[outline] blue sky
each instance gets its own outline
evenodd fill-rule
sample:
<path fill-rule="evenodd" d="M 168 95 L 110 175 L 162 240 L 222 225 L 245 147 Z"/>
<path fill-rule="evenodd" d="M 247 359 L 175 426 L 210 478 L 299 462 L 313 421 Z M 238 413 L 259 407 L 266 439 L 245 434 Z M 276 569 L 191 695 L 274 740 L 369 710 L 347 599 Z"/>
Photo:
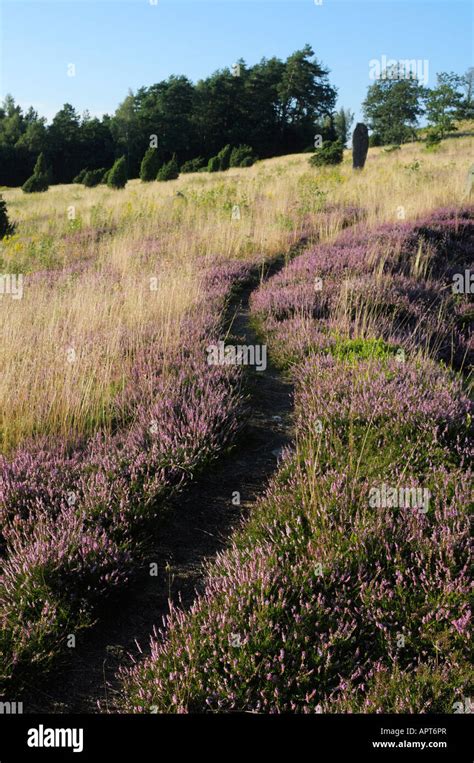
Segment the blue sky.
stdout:
<path fill-rule="evenodd" d="M 318 58 L 331 69 L 330 80 L 339 90 L 338 106 L 350 107 L 360 118 L 360 106 L 369 85 L 369 61 L 385 55 L 389 58 L 427 60 L 429 65 L 429 85 L 434 85 L 436 71 L 455 71 L 462 74 L 473 62 L 473 4 L 461 0 L 324 0 L 320 6 L 310 0 L 156 0 L 107 0 L 0 0 L 0 98 L 9 92 L 25 108 L 31 104 L 49 120 L 65 102 L 72 103 L 80 113 L 86 109 L 95 115 L 113 112 L 128 90 L 152 84 L 173 74 L 184 74 L 194 81 L 233 63 L 242 56 L 249 65 L 272 55 L 284 58 L 307 43 L 311 44 Z M 68 64 L 75 64 L 75 77 L 68 76 Z"/>

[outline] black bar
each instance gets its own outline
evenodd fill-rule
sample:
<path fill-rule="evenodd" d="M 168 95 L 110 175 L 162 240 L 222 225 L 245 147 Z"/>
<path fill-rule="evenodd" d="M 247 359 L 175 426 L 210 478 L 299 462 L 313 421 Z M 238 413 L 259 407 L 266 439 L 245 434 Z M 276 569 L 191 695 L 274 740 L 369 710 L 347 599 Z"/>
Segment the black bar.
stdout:
<path fill-rule="evenodd" d="M 221 760 L 242 758 L 243 762 L 261 752 L 267 761 L 274 753 L 279 759 L 329 761 L 340 761 L 342 755 L 360 756 L 362 760 L 407 760 L 432 761 L 447 760 L 457 763 L 472 762 L 472 756 L 469 752 L 469 728 L 472 724 L 470 715 L 261 715 L 248 713 L 214 715 L 0 715 L 0 763 L 21 763 L 25 760 L 66 761 L 128 761 L 135 763 L 173 758 L 178 760 L 187 752 L 195 759 L 197 754 Z M 79 729 L 83 730 L 82 749 L 76 752 L 70 747 L 30 747 L 26 740 L 47 742 L 51 739 L 59 743 L 63 740 L 79 748 L 81 744 Z M 63 736 L 54 734 L 57 729 L 69 730 Z M 382 747 L 373 743 L 385 743 Z"/>

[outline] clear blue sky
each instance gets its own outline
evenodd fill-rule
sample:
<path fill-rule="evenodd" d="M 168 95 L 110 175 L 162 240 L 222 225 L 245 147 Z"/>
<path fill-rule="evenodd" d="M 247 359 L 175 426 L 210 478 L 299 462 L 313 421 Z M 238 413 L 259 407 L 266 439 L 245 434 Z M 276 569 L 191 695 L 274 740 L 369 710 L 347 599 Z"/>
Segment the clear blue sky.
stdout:
<path fill-rule="evenodd" d="M 455 71 L 462 74 L 473 62 L 473 4 L 462 0 L 325 0 L 319 6 L 312 0 L 159 0 L 155 6 L 148 0 L 0 0 L 1 45 L 0 98 L 9 92 L 24 108 L 31 104 L 49 120 L 65 102 L 71 102 L 80 113 L 86 109 L 95 115 L 113 112 L 128 90 L 152 84 L 173 74 L 184 74 L 194 81 L 233 63 L 242 56 L 249 65 L 272 55 L 284 58 L 309 42 L 318 57 L 331 71 L 330 80 L 339 90 L 338 106 L 350 107 L 360 118 L 360 106 L 369 85 L 369 61 L 385 55 L 391 58 L 429 60 L 429 86 L 434 84 L 436 71 Z M 67 64 L 75 64 L 76 77 L 67 76 Z"/>

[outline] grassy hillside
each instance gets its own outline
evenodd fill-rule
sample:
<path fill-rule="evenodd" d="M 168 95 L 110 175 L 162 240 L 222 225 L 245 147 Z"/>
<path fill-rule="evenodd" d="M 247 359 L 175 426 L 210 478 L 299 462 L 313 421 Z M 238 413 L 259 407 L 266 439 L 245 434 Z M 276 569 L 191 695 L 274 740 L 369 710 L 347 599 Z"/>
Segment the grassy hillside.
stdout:
<path fill-rule="evenodd" d="M 203 259 L 251 259 L 269 257 L 284 251 L 304 234 L 324 238 L 339 232 L 345 208 L 362 209 L 369 226 L 399 218 L 412 219 L 425 211 L 462 200 L 474 137 L 447 139 L 436 153 L 428 153 L 420 144 L 411 144 L 389 154 L 383 149 L 371 149 L 364 173 L 353 174 L 348 153 L 341 168 L 316 171 L 308 167 L 306 154 L 259 162 L 254 168 L 223 173 L 187 175 L 168 183 L 129 182 L 125 190 L 116 192 L 102 186 L 90 190 L 78 185 L 51 187 L 47 193 L 26 195 L 19 189 L 4 191 L 11 217 L 18 223 L 16 234 L 1 244 L 0 263 L 4 272 L 25 274 L 26 284 L 21 309 L 11 310 L 10 300 L 0 301 L 4 348 L 2 355 L 0 430 L 2 449 L 9 449 L 33 434 L 58 434 L 66 438 L 90 432 L 98 426 L 111 426 L 117 414 L 114 403 L 117 393 L 123 389 L 136 348 L 147 339 L 158 342 L 165 352 L 178 342 L 181 316 L 197 302 L 200 286 L 195 264 Z M 329 208 L 331 216 L 320 214 Z"/>
<path fill-rule="evenodd" d="M 24 276 L 23 299 L 0 298 L 3 345 L 0 369 L 0 521 L 3 680 L 8 684 L 54 665 L 70 634 L 93 626 L 105 596 L 118 595 L 142 562 L 150 528 L 165 515 L 168 498 L 231 446 L 245 422 L 243 400 L 247 374 L 243 366 L 208 366 L 205 349 L 228 335 L 228 304 L 239 287 L 263 279 L 251 300 L 254 322 L 274 359 L 296 381 L 296 452 L 289 456 L 262 503 L 210 573 L 207 590 L 189 615 L 173 612 L 168 634 L 154 645 L 150 661 L 125 676 L 123 705 L 132 710 L 163 709 L 360 709 L 379 702 L 388 710 L 446 708 L 450 697 L 439 698 L 422 665 L 453 692 L 467 687 L 464 645 L 466 524 L 465 467 L 469 404 L 466 395 L 466 361 L 471 351 L 468 295 L 453 296 L 448 286 L 453 271 L 469 264 L 472 212 L 464 196 L 474 137 L 448 139 L 433 153 L 414 143 L 393 151 L 371 149 L 365 171 L 353 173 L 348 152 L 340 168 L 310 169 L 307 154 L 274 159 L 224 173 L 187 175 L 167 183 L 130 181 L 122 192 L 76 185 L 51 187 L 47 193 L 27 195 L 16 189 L 2 190 L 17 231 L 0 246 L 0 270 Z M 379 515 L 367 508 L 367 492 L 381 483 L 429 489 L 435 494 L 428 514 Z M 406 636 L 416 609 L 421 619 L 406 661 L 397 662 L 385 631 Z M 405 704 L 390 697 L 412 677 L 428 683 L 428 699 L 418 687 Z M 211 644 L 239 633 L 246 648 L 232 656 L 223 641 L 219 652 Z M 263 265 L 285 256 L 285 270 L 265 282 Z M 298 646 L 286 663 L 288 638 Z M 308 249 L 290 263 L 297 245 Z M 388 669 L 388 688 L 377 694 Z M 310 570 L 322 564 L 323 579 Z M 397 569 L 399 553 L 407 563 Z"/>

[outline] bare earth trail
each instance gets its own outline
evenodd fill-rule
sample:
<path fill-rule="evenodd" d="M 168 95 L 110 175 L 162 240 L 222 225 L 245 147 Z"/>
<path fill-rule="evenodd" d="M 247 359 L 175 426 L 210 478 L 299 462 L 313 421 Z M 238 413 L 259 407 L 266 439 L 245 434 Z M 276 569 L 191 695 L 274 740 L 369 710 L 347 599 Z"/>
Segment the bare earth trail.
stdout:
<path fill-rule="evenodd" d="M 235 448 L 171 500 L 171 510 L 157 528 L 152 551 L 143 567 L 143 572 L 117 601 L 106 603 L 101 613 L 101 621 L 90 633 L 78 634 L 73 654 L 51 678 L 41 684 L 37 682 L 23 698 L 25 712 L 76 713 L 97 713 L 114 709 L 117 690 L 116 670 L 122 665 L 130 665 L 130 654 L 139 657 L 138 642 L 145 656 L 149 650 L 149 639 L 154 627 L 162 627 L 163 619 L 169 611 L 168 601 L 181 602 L 186 609 L 191 605 L 198 591 L 202 590 L 204 575 L 203 564 L 226 546 L 232 531 L 249 510 L 252 504 L 264 491 L 269 479 L 275 471 L 281 450 L 292 442 L 292 388 L 267 358 L 267 370 L 258 372 L 253 368 L 248 369 L 248 382 L 250 414 L 248 423 Z M 230 305 L 229 316 L 232 322 L 227 342 L 237 344 L 257 344 L 258 340 L 251 325 L 249 313 L 249 298 L 254 286 L 244 288 Z M 158 563 L 158 574 L 154 577 L 149 574 L 149 562 Z M 268 274 L 272 274 L 285 263 L 279 261 L 270 266 Z M 240 492 L 240 506 L 233 505 L 232 498 L 234 491 Z"/>

